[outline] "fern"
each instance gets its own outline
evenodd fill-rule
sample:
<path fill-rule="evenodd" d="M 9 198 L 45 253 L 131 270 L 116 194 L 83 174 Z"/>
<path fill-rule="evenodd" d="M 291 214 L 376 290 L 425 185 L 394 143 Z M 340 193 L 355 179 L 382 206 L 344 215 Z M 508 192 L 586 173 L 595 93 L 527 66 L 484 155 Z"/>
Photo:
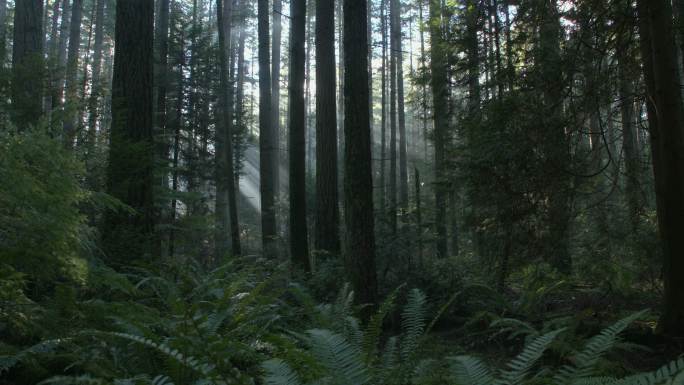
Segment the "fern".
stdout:
<path fill-rule="evenodd" d="M 354 385 L 362 385 L 368 382 L 368 377 L 366 368 L 361 359 L 361 354 L 360 350 L 347 342 L 344 337 L 328 330 L 318 329 L 307 330 L 308 341 L 312 353 L 330 373 L 332 381 L 337 384 Z"/>
<path fill-rule="evenodd" d="M 151 348 L 160 353 L 175 360 L 185 366 L 193 370 L 206 376 L 216 375 L 214 372 L 215 366 L 211 364 L 202 362 L 195 358 L 190 356 L 186 356 L 177 350 L 169 347 L 167 345 L 155 342 L 150 339 L 140 336 L 117 332 L 90 331 L 85 333 L 87 334 L 102 335 L 125 339 Z"/>
<path fill-rule="evenodd" d="M 507 364 L 508 369 L 502 372 L 502 379 L 508 384 L 521 384 L 524 378 L 532 367 L 541 357 L 548 347 L 564 329 L 560 329 L 545 334 L 536 338 L 526 345 L 521 353 L 513 359 Z"/>
<path fill-rule="evenodd" d="M 54 339 L 40 342 L 13 355 L 8 355 L 0 356 L 0 375 L 7 371 L 19 363 L 27 359 L 33 355 L 40 354 L 45 354 L 54 351 L 59 344 L 63 343 L 67 339 Z"/>
<path fill-rule="evenodd" d="M 403 288 L 406 284 L 402 284 L 390 293 L 390 294 L 383 302 L 378 309 L 376 313 L 372 315 L 366 328 L 365 331 L 362 344 L 362 349 L 366 357 L 366 361 L 371 361 L 377 350 L 382 330 L 383 323 L 386 317 L 394 308 L 399 290 Z"/>
<path fill-rule="evenodd" d="M 456 385 L 490 385 L 499 384 L 499 381 L 495 380 L 488 366 L 480 360 L 474 357 L 462 355 L 451 358 L 450 371 Z"/>
<path fill-rule="evenodd" d="M 300 385 L 301 382 L 298 376 L 287 363 L 279 359 L 271 359 L 262 363 L 262 368 L 266 373 L 264 380 L 265 384 L 270 385 Z"/>
<path fill-rule="evenodd" d="M 590 339 L 582 351 L 575 356 L 574 365 L 564 365 L 559 372 L 554 378 L 554 383 L 560 385 L 570 384 L 580 378 L 586 378 L 591 376 L 598 360 L 609 350 L 613 348 L 618 341 L 619 334 L 627 328 L 630 324 L 644 315 L 647 311 L 640 311 L 618 321 L 609 327 L 604 329 L 597 335 Z"/>
<path fill-rule="evenodd" d="M 404 333 L 401 343 L 401 357 L 405 360 L 414 354 L 419 344 L 419 339 L 422 335 L 425 327 L 425 311 L 426 297 L 424 293 L 418 289 L 412 289 L 409 293 L 407 303 L 402 313 L 402 326 Z"/>
<path fill-rule="evenodd" d="M 41 382 L 37 385 L 102 385 L 106 383 L 103 380 L 86 375 L 80 376 L 55 376 Z"/>

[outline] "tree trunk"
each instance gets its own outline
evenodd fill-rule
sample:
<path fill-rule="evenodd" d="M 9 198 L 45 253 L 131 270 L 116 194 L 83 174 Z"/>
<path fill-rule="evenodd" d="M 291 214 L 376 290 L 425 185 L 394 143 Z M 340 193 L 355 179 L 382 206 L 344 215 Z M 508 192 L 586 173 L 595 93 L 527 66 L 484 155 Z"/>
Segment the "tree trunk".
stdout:
<path fill-rule="evenodd" d="M 277 242 L 275 200 L 275 174 L 274 167 L 276 163 L 277 149 L 277 139 L 272 128 L 271 80 L 269 64 L 269 9 L 268 0 L 258 0 L 258 51 L 259 73 L 259 120 L 260 172 L 261 216 L 263 254 L 269 258 L 275 258 L 277 254 Z"/>
<path fill-rule="evenodd" d="M 216 183 L 217 187 L 216 200 L 216 234 L 215 238 L 217 254 L 218 257 L 224 257 L 228 250 L 228 231 L 230 231 L 230 246 L 233 257 L 241 254 L 240 234 L 237 211 L 232 134 L 232 118 L 233 92 L 228 80 L 229 71 L 227 54 L 229 50 L 231 34 L 229 22 L 232 18 L 232 4 L 231 0 L 224 3 L 223 0 L 216 0 L 219 38 L 220 92 L 219 92 L 221 108 L 221 129 L 217 129 L 216 136 Z"/>
<path fill-rule="evenodd" d="M 380 11 L 382 40 L 382 57 L 381 80 L 381 138 L 380 161 L 379 202 L 379 209 L 381 213 L 381 220 L 385 221 L 386 199 L 386 137 L 387 115 L 387 87 L 386 83 L 387 73 L 387 25 L 385 14 L 387 0 L 381 0 L 381 7 Z"/>
<path fill-rule="evenodd" d="M 135 213 L 124 211 L 106 211 L 101 242 L 105 253 L 117 263 L 143 256 L 158 256 L 155 226 L 157 215 L 154 205 L 153 186 L 154 162 L 153 117 L 153 48 L 154 0 L 116 0 L 116 21 L 114 69 L 112 88 L 112 117 L 110 135 L 109 162 L 106 173 L 107 181 L 107 193 L 133 208 Z"/>
<path fill-rule="evenodd" d="M 273 0 L 273 32 L 272 30 L 271 65 L 271 97 L 272 129 L 276 144 L 274 148 L 275 153 L 273 156 L 274 187 L 275 203 L 280 201 L 280 129 L 280 88 L 281 54 L 282 24 L 281 20 L 282 8 L 282 0 Z"/>
<path fill-rule="evenodd" d="M 96 22 L 96 26 L 94 44 L 94 53 L 92 67 L 92 75 L 91 92 L 88 103 L 89 116 L 88 119 L 88 132 L 86 140 L 86 155 L 87 157 L 86 164 L 90 158 L 95 147 L 95 143 L 97 132 L 98 111 L 99 99 L 102 93 L 102 87 L 100 78 L 101 74 L 103 43 L 104 26 L 105 18 L 104 20 L 105 0 L 97 0 Z"/>
<path fill-rule="evenodd" d="M 69 0 L 63 0 L 62 9 L 62 15 L 59 36 L 59 42 L 56 61 L 50 75 L 52 83 L 51 90 L 51 106 L 53 112 L 57 112 L 56 117 L 53 115 L 51 119 L 51 124 L 63 130 L 63 114 L 61 110 L 63 106 L 63 102 L 65 81 L 65 72 L 67 61 L 67 50 L 70 31 L 71 7 Z"/>
<path fill-rule="evenodd" d="M 43 0 L 17 0 L 15 4 L 12 61 L 12 81 L 11 86 L 12 108 L 11 114 L 13 122 L 19 130 L 24 130 L 28 126 L 37 124 L 42 116 L 42 87 L 44 70 L 43 55 L 42 19 L 43 11 Z"/>
<path fill-rule="evenodd" d="M 395 6 L 395 28 L 396 68 L 398 120 L 399 136 L 399 181 L 398 185 L 399 191 L 398 205 L 403 214 L 408 210 L 408 187 L 407 142 L 407 135 L 405 114 L 404 91 L 403 62 L 401 14 L 402 12 L 400 0 L 394 0 Z"/>
<path fill-rule="evenodd" d="M 445 141 L 447 137 L 448 125 L 448 98 L 446 63 L 447 63 L 445 42 L 442 36 L 440 19 L 441 13 L 441 5 L 439 0 L 430 0 L 430 19 L 429 23 L 431 42 L 431 82 L 433 101 L 433 106 L 435 161 L 434 167 L 435 181 L 434 191 L 435 195 L 435 214 L 436 248 L 438 257 L 447 257 L 447 250 L 446 229 L 444 208 L 446 203 L 445 177 L 444 173 L 445 153 Z"/>
<path fill-rule="evenodd" d="M 177 30 L 178 36 L 178 41 L 180 46 L 178 50 L 178 70 L 176 84 L 176 97 L 175 114 L 171 126 L 173 127 L 172 162 L 172 166 L 171 170 L 172 174 L 172 190 L 173 196 L 171 200 L 171 209 L 169 215 L 169 226 L 170 224 L 168 243 L 168 256 L 173 258 L 175 251 L 175 232 L 177 212 L 177 201 L 176 197 L 179 187 L 179 173 L 180 141 L 181 131 L 183 128 L 183 117 L 184 95 L 183 91 L 184 87 L 185 79 L 184 75 L 185 59 L 183 28 L 182 27 Z M 178 21 L 173 25 L 180 25 Z"/>
<path fill-rule="evenodd" d="M 419 170 L 416 166 L 414 169 L 415 177 L 415 188 L 416 210 L 416 226 L 417 250 L 418 265 L 422 270 L 423 264 L 423 251 L 422 228 L 422 219 L 421 196 L 421 186 Z"/>
<path fill-rule="evenodd" d="M 168 162 L 168 136 L 166 132 L 167 126 L 167 108 L 166 104 L 168 83 L 168 51 L 169 29 L 169 16 L 170 0 L 158 0 L 159 6 L 157 17 L 156 29 L 157 61 L 157 82 L 156 86 L 157 90 L 156 113 L 156 129 L 158 130 L 156 134 L 160 149 L 158 155 L 160 160 L 165 164 Z M 167 188 L 166 183 L 162 183 L 162 188 Z M 168 180 L 165 176 L 162 180 Z"/>
<path fill-rule="evenodd" d="M 6 45 L 7 21 L 7 0 L 0 0 L 0 68 L 4 68 L 4 66 L 6 55 Z M 54 3 L 58 5 L 58 2 Z"/>
<path fill-rule="evenodd" d="M 73 0 L 71 15 L 68 55 L 66 69 L 65 88 L 66 92 L 65 99 L 65 116 L 63 124 L 64 138 L 64 144 L 66 148 L 72 148 L 76 135 L 78 104 L 77 96 L 78 90 L 77 76 L 80 45 L 80 37 L 83 8 L 82 0 Z"/>
<path fill-rule="evenodd" d="M 51 28 L 49 44 L 48 56 L 51 62 L 52 61 L 56 60 L 57 50 L 59 38 L 58 32 L 59 30 L 59 19 L 62 1 L 57 0 L 53 2 L 51 24 Z M 0 24 L 2 24 L 4 17 L 1 13 L 3 12 L 3 4 L 5 4 L 6 0 L 0 0 Z M 0 39 L 0 44 L 4 44 L 4 38 Z M 0 34 L 4 32 L 4 30 L 0 30 Z"/>
<path fill-rule="evenodd" d="M 545 256 L 555 268 L 564 273 L 571 273 L 571 262 L 567 240 L 567 231 L 570 219 L 570 184 L 568 174 L 558 169 L 569 163 L 569 156 L 566 136 L 562 120 L 563 86 L 558 75 L 560 64 L 560 21 L 557 6 L 553 3 L 544 3 L 541 16 L 542 20 L 540 27 L 539 55 L 538 60 L 542 80 L 544 84 L 543 101 L 543 113 L 540 125 L 543 129 L 545 151 L 548 159 L 546 166 L 549 171 L 549 175 L 556 175 L 548 181 L 548 196 L 549 204 L 547 216 L 549 231 L 546 247 Z"/>
<path fill-rule="evenodd" d="M 396 236 L 397 230 L 397 142 L 396 138 L 397 132 L 397 59 L 398 53 L 397 40 L 397 28 L 396 24 L 398 19 L 397 14 L 398 10 L 396 4 L 397 0 L 390 0 L 390 99 L 390 134 L 389 149 L 390 155 L 389 196 L 389 205 L 388 216 L 391 233 Z"/>
<path fill-rule="evenodd" d="M 664 311 L 659 321 L 658 330 L 663 334 L 676 337 L 684 337 L 684 281 L 680 279 L 684 271 L 684 240 L 679 232 L 684 226 L 684 134 L 684 113 L 682 109 L 682 102 L 672 22 L 672 11 L 669 0 L 644 1 L 638 0 L 638 5 L 641 24 L 641 39 L 643 52 L 652 54 L 644 57 L 644 69 L 647 86 L 651 83 L 651 89 L 647 90 L 648 98 L 654 100 L 657 113 L 657 123 L 649 122 L 652 134 L 653 162 L 657 191 L 662 203 L 658 209 L 658 218 L 660 234 L 663 246 L 664 265 L 663 270 L 665 291 L 664 302 Z"/>
<path fill-rule="evenodd" d="M 621 102 L 620 107 L 622 130 L 623 135 L 622 148 L 624 155 L 626 179 L 626 194 L 628 209 L 628 215 L 634 231 L 636 231 L 639 220 L 641 208 L 640 187 L 640 168 L 634 116 L 635 101 L 633 80 L 638 65 L 629 53 L 631 43 L 630 38 L 632 30 L 630 29 L 626 35 L 618 37 L 618 46 L 616 50 L 618 62 L 618 91 Z M 627 11 L 629 15 L 633 14 L 631 2 L 620 2 L 623 10 Z"/>
<path fill-rule="evenodd" d="M 345 258 L 348 279 L 352 282 L 358 303 L 371 305 L 364 308 L 363 318 L 367 319 L 377 303 L 378 290 L 375 266 L 375 241 L 374 232 L 372 167 L 368 97 L 368 55 L 366 27 L 366 0 L 344 0 L 344 90 L 345 112 L 344 119 L 345 145 L 344 168 L 345 172 L 344 187 L 346 233 L 346 243 Z"/>
<path fill-rule="evenodd" d="M 288 124 L 289 134 L 288 139 L 289 161 L 289 197 L 290 253 L 292 264 L 296 269 L 306 272 L 310 272 L 306 214 L 306 190 L 305 159 L 306 155 L 305 136 L 306 132 L 305 119 L 305 101 L 304 97 L 305 67 L 306 0 L 290 0 L 290 56 L 288 86 L 288 98 L 289 102 L 288 115 Z"/>
<path fill-rule="evenodd" d="M 338 255 L 340 250 L 339 229 L 338 180 L 337 156 L 336 91 L 335 85 L 334 8 L 334 1 L 317 1 L 316 6 L 316 42 L 315 46 L 316 64 L 316 204 L 315 243 L 316 251 L 325 254 Z"/>

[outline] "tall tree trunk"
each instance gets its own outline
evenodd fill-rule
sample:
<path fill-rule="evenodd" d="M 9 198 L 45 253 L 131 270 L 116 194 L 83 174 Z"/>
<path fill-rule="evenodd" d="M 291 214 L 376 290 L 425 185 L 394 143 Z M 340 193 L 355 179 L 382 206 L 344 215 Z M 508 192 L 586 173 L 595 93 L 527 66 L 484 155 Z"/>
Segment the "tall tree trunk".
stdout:
<path fill-rule="evenodd" d="M 315 236 L 315 247 L 317 251 L 325 254 L 338 255 L 340 250 L 339 229 L 339 216 L 338 193 L 337 142 L 335 70 L 334 23 L 334 1 L 316 1 L 316 42 L 315 46 L 316 64 L 316 209 Z"/>
<path fill-rule="evenodd" d="M 51 23 L 51 27 L 49 45 L 48 56 L 51 62 L 52 61 L 56 60 L 57 50 L 59 38 L 58 32 L 59 30 L 59 19 L 62 1 L 57 0 L 53 2 Z M 4 21 L 4 17 L 1 13 L 3 12 L 3 5 L 7 0 L 0 0 L 0 23 Z M 0 44 L 4 44 L 4 38 L 0 39 Z M 4 32 L 4 30 L 0 30 L 0 34 Z"/>
<path fill-rule="evenodd" d="M 177 33 L 180 47 L 178 47 L 178 70 L 176 84 L 176 96 L 175 115 L 172 122 L 173 133 L 172 156 L 171 154 L 172 166 L 171 171 L 172 175 L 171 186 L 173 194 L 171 201 L 171 209 L 169 215 L 169 222 L 170 226 L 168 242 L 168 256 L 173 258 L 176 244 L 175 239 L 176 232 L 175 232 L 177 212 L 177 203 L 176 194 L 179 188 L 179 175 L 180 139 L 183 124 L 184 86 L 185 81 L 184 72 L 185 62 L 184 39 L 183 27 L 179 27 Z M 176 21 L 175 25 L 179 25 L 180 21 Z M 190 138 L 191 142 L 194 139 Z"/>
<path fill-rule="evenodd" d="M 428 162 L 428 114 L 427 110 L 428 104 L 427 82 L 423 81 L 421 89 L 422 96 L 421 107 L 422 105 L 423 141 L 424 161 Z M 424 41 L 424 34 L 425 26 L 423 16 L 423 4 L 424 0 L 418 0 L 419 20 L 420 26 L 419 30 L 420 42 L 420 60 L 421 72 L 422 74 L 426 73 L 426 57 Z"/>
<path fill-rule="evenodd" d="M 389 204 L 388 217 L 392 234 L 397 234 L 397 142 L 396 138 L 397 134 L 397 58 L 398 54 L 397 39 L 397 15 L 398 10 L 396 4 L 397 0 L 390 0 L 390 97 L 390 130 L 389 149 L 390 155 L 389 196 Z"/>
<path fill-rule="evenodd" d="M 159 141 L 159 158 L 165 165 L 168 161 L 168 136 L 166 132 L 167 126 L 167 108 L 166 101 L 167 97 L 168 79 L 168 52 L 170 0 L 158 0 L 159 7 L 157 17 L 155 37 L 157 47 L 157 78 L 156 125 L 158 141 Z M 167 188 L 166 183 L 162 181 L 162 187 Z M 167 181 L 167 177 L 161 179 Z"/>
<path fill-rule="evenodd" d="M 109 162 L 106 173 L 108 193 L 134 209 L 135 213 L 120 211 L 106 211 L 101 243 L 107 255 L 115 261 L 122 262 L 141 256 L 159 256 L 155 232 L 155 225 L 158 216 L 154 206 L 153 186 L 154 170 L 153 109 L 153 48 L 154 0 L 116 0 L 115 52 L 112 91 L 112 117 L 110 135 Z"/>
<path fill-rule="evenodd" d="M 274 259 L 277 255 L 277 239 L 275 201 L 275 173 L 274 169 L 277 143 L 272 127 L 272 120 L 271 81 L 269 61 L 269 9 L 268 0 L 258 0 L 258 51 L 259 73 L 259 120 L 260 172 L 261 216 L 263 254 L 267 257 Z"/>
<path fill-rule="evenodd" d="M 396 51 L 397 100 L 398 116 L 399 140 L 399 180 L 398 184 L 399 192 L 398 205 L 403 214 L 408 208 L 408 187 L 407 142 L 407 136 L 405 112 L 404 93 L 403 60 L 401 14 L 402 12 L 400 0 L 394 0 L 395 4 L 395 32 L 394 37 L 396 41 L 395 45 Z"/>
<path fill-rule="evenodd" d="M 379 205 L 379 209 L 382 214 L 380 220 L 385 221 L 386 199 L 386 137 L 387 115 L 387 87 L 386 83 L 387 73 L 387 36 L 386 7 L 387 0 L 381 0 L 381 7 L 380 11 L 382 40 L 382 57 L 381 80 L 381 139 L 380 160 Z"/>
<path fill-rule="evenodd" d="M 659 231 L 663 246 L 664 265 L 663 270 L 665 288 L 664 297 L 664 311 L 659 321 L 658 328 L 661 333 L 677 337 L 684 337 L 684 281 L 680 278 L 684 272 L 684 240 L 679 233 L 684 226 L 684 164 L 684 113 L 682 109 L 682 102 L 672 22 L 672 11 L 669 0 L 656 0 L 650 1 L 638 0 L 640 22 L 642 50 L 652 55 L 643 57 L 646 83 L 651 85 L 647 97 L 655 101 L 655 111 L 657 111 L 657 121 L 655 125 L 649 120 L 652 136 L 654 174 L 656 178 L 656 188 L 662 202 L 658 210 Z"/>
<path fill-rule="evenodd" d="M 640 168 L 634 116 L 635 101 L 633 80 L 638 66 L 629 53 L 630 51 L 632 30 L 631 28 L 618 38 L 617 56 L 618 62 L 618 91 L 621 102 L 620 107 L 622 130 L 623 135 L 622 148 L 624 155 L 626 179 L 626 195 L 628 207 L 628 213 L 633 230 L 636 231 L 639 220 L 641 208 L 640 189 Z M 624 1 L 619 3 L 622 10 L 626 11 L 629 15 L 633 14 L 632 3 Z"/>
<path fill-rule="evenodd" d="M 447 253 L 445 214 L 446 196 L 444 168 L 445 158 L 445 141 L 447 137 L 448 125 L 448 94 L 447 85 L 448 81 L 446 67 L 447 60 L 445 43 L 442 35 L 440 19 L 441 15 L 441 5 L 439 0 L 430 0 L 430 19 L 429 23 L 431 42 L 431 82 L 433 101 L 433 110 L 435 158 L 434 170 L 435 178 L 435 214 L 436 248 L 438 257 L 446 257 Z"/>
<path fill-rule="evenodd" d="M 43 30 L 42 26 L 43 0 L 17 0 L 15 4 L 12 61 L 12 81 L 11 86 L 12 108 L 11 115 L 14 123 L 18 129 L 23 130 L 29 126 L 37 124 L 42 116 L 42 88 L 44 70 L 43 55 Z"/>
<path fill-rule="evenodd" d="M 280 89 L 281 57 L 282 21 L 282 0 L 273 0 L 273 23 L 271 55 L 271 76 L 271 97 L 272 129 L 276 144 L 274 148 L 275 153 L 273 156 L 274 188 L 275 200 L 277 204 L 280 200 L 280 121 Z"/>
<path fill-rule="evenodd" d="M 344 128 L 346 144 L 344 162 L 345 177 L 344 181 L 345 219 L 347 232 L 346 237 L 345 260 L 349 278 L 352 282 L 358 303 L 371 305 L 364 308 L 364 318 L 368 318 L 377 302 L 378 290 L 375 262 L 375 246 L 373 208 L 373 192 L 370 124 L 368 102 L 368 55 L 366 27 L 366 0 L 344 0 L 344 81 L 345 121 Z"/>
<path fill-rule="evenodd" d="M 62 9 L 62 15 L 59 36 L 59 42 L 57 54 L 57 59 L 52 70 L 51 79 L 52 83 L 51 90 L 51 107 L 56 114 L 51 117 L 51 123 L 55 126 L 63 130 L 63 121 L 64 115 L 62 112 L 65 82 L 65 72 L 67 61 L 67 50 L 70 31 L 71 7 L 69 0 L 63 0 Z"/>
<path fill-rule="evenodd" d="M 338 144 L 340 148 L 344 148 L 344 140 L 345 136 L 344 131 L 344 62 L 343 25 L 343 4 L 344 0 L 334 0 L 337 5 L 338 35 L 338 65 L 337 69 L 338 81 L 338 96 L 337 100 L 338 104 L 337 109 L 338 125 L 337 123 L 338 135 Z M 344 151 L 340 151 L 338 154 L 340 157 L 340 162 L 344 163 Z M 344 173 L 340 173 L 340 184 L 344 185 Z"/>
<path fill-rule="evenodd" d="M 416 214 L 416 227 L 417 249 L 418 266 L 422 269 L 423 265 L 423 250 L 422 227 L 422 218 L 421 195 L 421 186 L 419 170 L 416 166 L 414 169 L 415 177 L 414 183 L 415 183 Z"/>
<path fill-rule="evenodd" d="M 310 273 L 306 213 L 306 191 L 305 158 L 306 154 L 305 137 L 306 132 L 305 119 L 305 102 L 304 98 L 305 64 L 306 0 L 290 0 L 290 56 L 288 86 L 288 98 L 289 102 L 288 119 L 289 178 L 290 252 L 292 263 L 295 268 Z"/>
<path fill-rule="evenodd" d="M 6 55 L 6 39 L 7 27 L 8 23 L 6 22 L 7 16 L 7 0 L 0 0 L 0 68 L 3 68 L 4 66 Z M 55 3 L 58 4 L 58 2 Z"/>
<path fill-rule="evenodd" d="M 91 54 L 90 56 L 94 32 L 94 26 L 96 18 L 97 6 L 96 2 L 93 2 L 92 5 L 89 20 L 88 31 L 88 35 L 83 63 L 82 67 L 83 77 L 81 81 L 81 93 L 78 106 L 78 122 L 77 129 L 78 135 L 77 140 L 80 145 L 86 144 L 86 138 L 87 130 L 84 128 L 86 123 L 85 116 L 87 104 L 88 88 L 88 84 L 90 83 L 88 67 L 89 69 L 91 66 Z"/>
<path fill-rule="evenodd" d="M 367 15 L 368 19 L 367 28 L 368 52 L 368 67 L 369 77 L 368 81 L 369 95 L 369 116 L 371 128 L 371 141 L 372 147 L 374 142 L 373 137 L 374 119 L 373 106 L 374 102 L 373 97 L 373 88 L 372 84 L 373 72 L 372 64 L 373 56 L 372 23 L 372 0 L 367 0 Z"/>
<path fill-rule="evenodd" d="M 65 147 L 70 148 L 73 146 L 76 135 L 78 104 L 78 86 L 77 79 L 78 65 L 80 46 L 80 37 L 83 8 L 82 0 L 73 0 L 71 14 L 70 30 L 65 83 L 65 88 L 66 92 L 64 105 L 65 115 L 63 126 Z"/>
<path fill-rule="evenodd" d="M 546 2 L 542 5 L 541 16 L 538 64 L 539 62 L 541 78 L 544 85 L 543 98 L 543 113 L 540 127 L 544 127 L 544 149 L 548 158 L 547 166 L 550 175 L 557 175 L 550 179 L 548 185 L 548 197 L 549 203 L 547 220 L 549 228 L 548 238 L 546 244 L 546 257 L 555 268 L 564 273 L 571 273 L 571 262 L 567 240 L 567 231 L 571 215 L 570 210 L 570 183 L 568 175 L 558 169 L 569 163 L 569 156 L 566 136 L 562 120 L 563 85 L 558 74 L 560 66 L 560 19 L 556 4 Z"/>
<path fill-rule="evenodd" d="M 219 51 L 220 79 L 221 129 L 217 129 L 216 136 L 217 140 L 216 157 L 216 183 L 217 187 L 216 202 L 216 233 L 215 237 L 217 256 L 221 257 L 225 255 L 228 249 L 228 231 L 230 231 L 230 244 L 232 253 L 235 257 L 241 254 L 240 234 L 237 213 L 232 134 L 232 120 L 233 90 L 228 81 L 229 72 L 227 56 L 230 48 L 231 29 L 229 23 L 232 18 L 232 0 L 216 0 L 219 37 Z"/>
<path fill-rule="evenodd" d="M 88 132 L 86 140 L 86 163 L 88 163 L 94 149 L 97 132 L 98 110 L 99 100 L 102 93 L 101 74 L 103 45 L 104 25 L 105 0 L 97 0 L 96 22 L 96 26 L 94 42 L 94 51 L 92 67 L 92 75 L 91 92 L 88 103 L 88 109 L 89 113 L 88 122 Z"/>

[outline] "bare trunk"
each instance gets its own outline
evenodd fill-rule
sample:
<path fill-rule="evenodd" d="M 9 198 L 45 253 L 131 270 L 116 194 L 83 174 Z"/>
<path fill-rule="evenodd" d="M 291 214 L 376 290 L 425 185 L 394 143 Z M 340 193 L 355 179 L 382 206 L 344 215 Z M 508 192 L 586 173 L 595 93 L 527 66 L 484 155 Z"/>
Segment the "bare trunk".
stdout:
<path fill-rule="evenodd" d="M 316 64 L 316 204 L 315 248 L 317 252 L 324 254 L 338 255 L 340 250 L 338 189 L 336 104 L 334 38 L 334 3 L 330 1 L 317 1 L 316 6 L 316 42 L 315 46 Z"/>
<path fill-rule="evenodd" d="M 269 61 L 269 7 L 268 0 L 258 0 L 258 51 L 259 73 L 259 131 L 260 159 L 260 183 L 262 240 L 263 252 L 266 257 L 274 259 L 277 255 L 277 241 L 275 201 L 275 168 L 277 153 L 277 139 L 272 128 L 272 118 L 271 81 Z"/>
<path fill-rule="evenodd" d="M 366 28 L 367 18 L 366 0 L 344 0 L 344 89 L 345 119 L 344 130 L 346 143 L 344 161 L 345 178 L 344 182 L 345 218 L 347 232 L 346 237 L 345 260 L 349 279 L 352 283 L 358 303 L 371 305 L 364 307 L 363 318 L 368 319 L 377 303 L 378 289 L 375 265 L 375 244 L 373 210 L 373 193 L 370 122 L 368 100 L 368 53 Z"/>

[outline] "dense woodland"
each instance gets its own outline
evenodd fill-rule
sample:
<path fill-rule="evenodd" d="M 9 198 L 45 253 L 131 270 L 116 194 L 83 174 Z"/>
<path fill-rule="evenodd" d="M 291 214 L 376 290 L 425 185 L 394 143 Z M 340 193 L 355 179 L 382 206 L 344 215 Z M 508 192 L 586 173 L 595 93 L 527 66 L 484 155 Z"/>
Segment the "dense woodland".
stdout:
<path fill-rule="evenodd" d="M 188 384 L 473 385 L 684 384 L 684 90 L 684 0 L 0 0 L 0 384 Z"/>

